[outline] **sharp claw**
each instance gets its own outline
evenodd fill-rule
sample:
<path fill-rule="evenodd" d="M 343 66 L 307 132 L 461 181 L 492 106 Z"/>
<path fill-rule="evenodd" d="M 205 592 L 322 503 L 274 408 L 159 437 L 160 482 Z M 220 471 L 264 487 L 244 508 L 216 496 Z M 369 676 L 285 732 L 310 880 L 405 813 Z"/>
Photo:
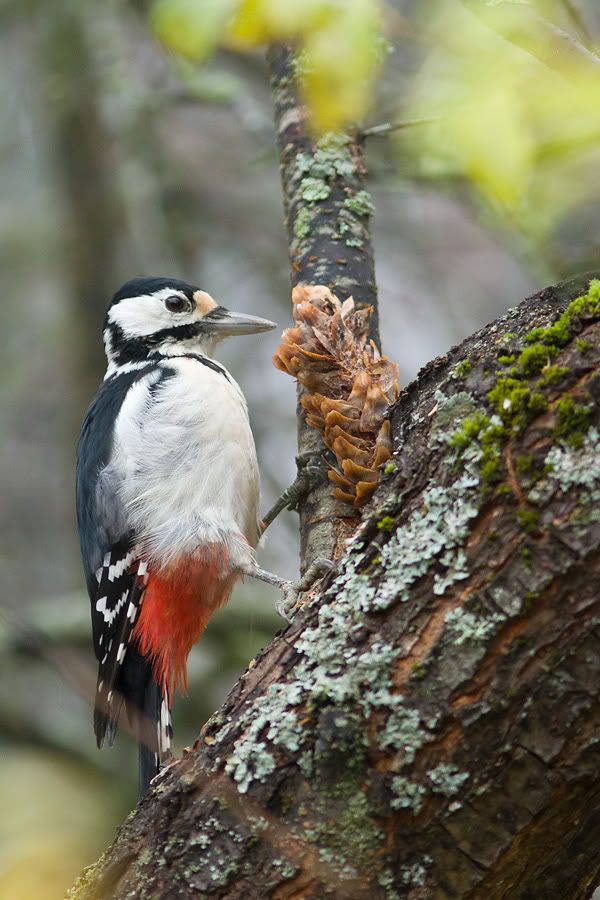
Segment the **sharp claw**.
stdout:
<path fill-rule="evenodd" d="M 159 783 L 172 767 L 180 760 L 174 757 L 163 763 L 161 763 L 158 773 L 151 779 L 150 784 L 153 786 Z"/>
<path fill-rule="evenodd" d="M 293 614 L 299 602 L 299 591 L 297 587 L 297 583 L 289 581 L 281 585 L 281 589 L 282 597 L 280 602 L 276 605 L 276 610 L 279 615 L 289 623 L 293 620 Z"/>
<path fill-rule="evenodd" d="M 284 600 L 276 605 L 276 610 L 277 614 L 289 624 L 293 621 L 293 617 L 292 610 L 288 610 L 288 605 Z"/>
<path fill-rule="evenodd" d="M 317 558 L 309 567 L 301 579 L 295 582 L 286 582 L 281 585 L 282 599 L 276 607 L 277 613 L 289 623 L 293 620 L 294 615 L 300 604 L 300 594 L 308 591 L 320 577 L 322 577 L 334 568 L 334 563 L 330 560 L 323 558 Z"/>

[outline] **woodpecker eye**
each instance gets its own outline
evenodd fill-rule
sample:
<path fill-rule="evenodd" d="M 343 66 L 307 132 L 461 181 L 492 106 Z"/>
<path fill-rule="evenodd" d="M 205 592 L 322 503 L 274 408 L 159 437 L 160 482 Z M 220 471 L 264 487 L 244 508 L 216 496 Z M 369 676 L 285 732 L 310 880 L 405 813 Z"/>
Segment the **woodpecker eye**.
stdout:
<path fill-rule="evenodd" d="M 165 301 L 165 306 L 169 311 L 174 313 L 181 312 L 185 311 L 189 306 L 188 301 L 183 297 L 176 295 L 168 297 Z"/>

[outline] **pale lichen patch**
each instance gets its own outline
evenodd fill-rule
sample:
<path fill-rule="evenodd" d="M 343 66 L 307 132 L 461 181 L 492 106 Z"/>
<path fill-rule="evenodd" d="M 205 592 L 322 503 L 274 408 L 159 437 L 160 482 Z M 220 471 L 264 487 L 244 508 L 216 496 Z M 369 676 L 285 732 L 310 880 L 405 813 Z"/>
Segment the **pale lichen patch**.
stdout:
<path fill-rule="evenodd" d="M 428 778 L 431 783 L 431 788 L 434 793 L 440 793 L 448 797 L 452 797 L 459 793 L 464 783 L 469 780 L 470 776 L 468 772 L 461 772 L 454 766 L 448 764 L 442 763 L 428 773 Z"/>
<path fill-rule="evenodd" d="M 412 781 L 403 776 L 394 776 L 391 781 L 391 787 L 393 795 L 390 806 L 394 809 L 407 809 L 411 810 L 413 814 L 417 814 L 421 809 L 426 792 L 426 788 L 422 785 Z"/>
<path fill-rule="evenodd" d="M 591 427 L 583 439 L 580 447 L 569 445 L 551 447 L 544 461 L 545 477 L 541 480 L 529 491 L 528 498 L 531 503 L 542 505 L 546 503 L 550 495 L 557 491 L 566 493 L 575 488 L 581 492 L 579 507 L 574 511 L 573 518 L 575 523 L 591 522 L 600 520 L 600 466 L 599 433 L 595 427 Z"/>
<path fill-rule="evenodd" d="M 384 609 L 397 600 L 408 601 L 412 585 L 427 573 L 434 562 L 438 562 L 445 568 L 443 573 L 435 572 L 433 591 L 440 596 L 454 583 L 468 576 L 466 561 L 462 548 L 468 536 L 471 522 L 478 514 L 478 497 L 479 477 L 471 472 L 466 472 L 450 486 L 434 485 L 424 492 L 422 508 L 413 513 L 406 525 L 401 525 L 381 550 L 382 579 L 372 604 L 375 609 Z"/>
<path fill-rule="evenodd" d="M 447 612 L 445 616 L 445 623 L 455 645 L 460 646 L 468 642 L 481 642 L 487 640 L 488 636 L 495 631 L 499 623 L 505 621 L 504 617 L 497 613 L 487 616 L 478 616 L 461 608 L 456 608 Z"/>

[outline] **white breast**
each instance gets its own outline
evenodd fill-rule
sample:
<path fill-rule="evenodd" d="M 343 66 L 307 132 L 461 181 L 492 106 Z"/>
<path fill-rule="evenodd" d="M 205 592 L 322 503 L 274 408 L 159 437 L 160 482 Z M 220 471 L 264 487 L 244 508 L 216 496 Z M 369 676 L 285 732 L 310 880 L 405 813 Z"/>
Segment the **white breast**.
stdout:
<path fill-rule="evenodd" d="M 253 548 L 257 541 L 257 520 L 259 496 L 259 481 L 255 447 L 249 424 L 246 402 L 239 387 L 230 375 L 224 375 L 193 359 L 175 358 L 164 362 L 129 391 L 116 422 L 114 466 L 118 473 L 119 490 L 128 523 L 145 552 L 158 563 L 164 564 L 207 543 L 226 543 L 234 557 L 247 554 L 238 540 L 241 533 Z M 161 384 L 154 396 L 150 388 L 160 374 L 160 368 L 173 370 L 177 373 Z"/>

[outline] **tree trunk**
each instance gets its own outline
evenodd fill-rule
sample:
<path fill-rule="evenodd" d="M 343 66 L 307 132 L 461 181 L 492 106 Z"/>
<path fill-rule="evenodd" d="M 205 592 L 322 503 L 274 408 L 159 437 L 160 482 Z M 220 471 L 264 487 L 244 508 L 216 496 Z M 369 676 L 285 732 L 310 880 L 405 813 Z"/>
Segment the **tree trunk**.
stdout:
<path fill-rule="evenodd" d="M 585 277 L 541 292 L 426 367 L 390 411 L 396 451 L 375 499 L 330 581 L 282 634 L 252 662 L 219 711 L 206 723 L 194 748 L 166 773 L 125 823 L 105 856 L 82 876 L 71 898 L 341 898 L 587 898 L 600 878 L 600 787 L 598 783 L 599 662 L 600 468 L 596 429 L 600 426 L 600 285 Z"/>
<path fill-rule="evenodd" d="M 316 142 L 309 134 L 306 109 L 298 97 L 295 74 L 296 62 L 293 51 L 289 47 L 275 46 L 269 53 L 276 136 L 278 145 L 289 249 L 292 285 L 303 283 L 325 285 L 342 300 L 352 295 L 357 307 L 371 306 L 374 311 L 370 321 L 370 337 L 379 345 L 377 294 L 369 220 L 373 208 L 364 180 L 366 170 L 361 143 L 356 135 L 328 134 Z M 345 539 L 354 531 L 358 523 L 358 513 L 351 505 L 332 498 L 329 482 L 324 478 L 302 497 L 298 507 L 300 522 L 300 565 L 303 573 L 318 556 L 334 560 L 341 554 Z M 327 452 L 319 432 L 307 425 L 305 417 L 299 405 L 298 412 L 298 453 L 325 456 Z M 298 386 L 298 398 L 302 397 L 305 388 Z"/>

